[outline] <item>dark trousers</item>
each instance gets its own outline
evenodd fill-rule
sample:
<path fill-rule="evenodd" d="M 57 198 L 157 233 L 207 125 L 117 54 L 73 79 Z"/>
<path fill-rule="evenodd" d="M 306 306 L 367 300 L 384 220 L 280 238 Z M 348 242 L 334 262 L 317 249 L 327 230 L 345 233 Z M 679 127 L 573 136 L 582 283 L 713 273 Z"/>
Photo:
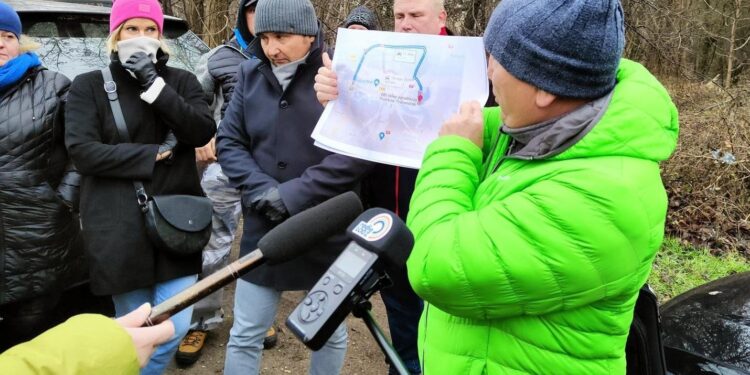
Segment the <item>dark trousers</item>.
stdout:
<path fill-rule="evenodd" d="M 29 340 L 48 329 L 54 325 L 52 316 L 55 308 L 58 304 L 60 298 L 60 294 L 48 294 L 0 306 L 0 333 L 0 353 L 18 344 Z"/>
<path fill-rule="evenodd" d="M 394 347 L 411 374 L 420 374 L 421 371 L 417 349 L 418 326 L 423 307 L 423 302 L 412 289 L 408 281 L 406 268 L 404 267 L 399 270 L 389 270 L 388 274 L 394 282 L 392 286 L 381 290 L 381 296 L 385 305 L 392 342 Z M 398 375 L 394 368 L 390 366 L 389 375 Z"/>
<path fill-rule="evenodd" d="M 95 313 L 114 317 L 114 310 L 111 298 L 107 296 L 95 296 L 90 292 L 88 283 L 83 283 L 70 288 L 60 293 L 52 293 L 0 306 L 0 347 L 0 353 L 18 344 L 32 339 L 45 331 L 75 315 L 85 313 Z"/>

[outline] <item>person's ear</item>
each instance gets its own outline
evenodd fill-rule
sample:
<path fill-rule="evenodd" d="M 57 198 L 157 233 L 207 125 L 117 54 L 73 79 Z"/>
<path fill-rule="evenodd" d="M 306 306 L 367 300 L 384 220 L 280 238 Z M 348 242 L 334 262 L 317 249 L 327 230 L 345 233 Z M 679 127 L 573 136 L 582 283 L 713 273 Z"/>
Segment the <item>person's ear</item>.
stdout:
<path fill-rule="evenodd" d="M 441 24 L 441 27 L 445 27 L 446 25 L 447 17 L 447 13 L 444 8 L 440 13 L 439 15 L 439 19 Z"/>
<path fill-rule="evenodd" d="M 554 103 L 557 98 L 557 96 L 540 89 L 537 89 L 535 95 L 535 103 L 537 107 L 541 108 L 545 108 L 549 107 L 553 103 Z"/>

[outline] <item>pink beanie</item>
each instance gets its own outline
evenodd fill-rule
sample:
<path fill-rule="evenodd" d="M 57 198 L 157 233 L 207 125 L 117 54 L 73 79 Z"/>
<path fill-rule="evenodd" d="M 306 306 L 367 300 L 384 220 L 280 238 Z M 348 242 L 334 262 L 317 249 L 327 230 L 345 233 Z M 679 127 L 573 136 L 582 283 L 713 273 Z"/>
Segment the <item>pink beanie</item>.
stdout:
<path fill-rule="evenodd" d="M 157 24 L 160 34 L 163 30 L 164 17 L 160 3 L 156 0 L 115 0 L 111 9 L 110 20 L 110 33 L 112 32 L 123 23 L 129 19 L 134 18 L 144 18 L 152 20 Z"/>

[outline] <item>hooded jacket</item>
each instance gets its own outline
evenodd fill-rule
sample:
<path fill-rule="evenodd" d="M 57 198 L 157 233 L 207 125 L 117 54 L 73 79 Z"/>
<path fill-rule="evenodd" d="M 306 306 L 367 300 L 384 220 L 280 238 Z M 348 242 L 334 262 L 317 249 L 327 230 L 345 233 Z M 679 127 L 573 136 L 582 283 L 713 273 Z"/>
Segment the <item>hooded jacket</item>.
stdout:
<path fill-rule="evenodd" d="M 623 59 L 618 71 L 616 87 L 599 120 L 577 141 L 554 154 L 539 158 L 507 154 L 512 138 L 499 132 L 499 110 L 485 112 L 485 141 L 483 150 L 464 138 L 453 136 L 440 137 L 428 147 L 412 200 L 408 223 L 415 236 L 415 246 L 407 264 L 410 283 L 426 303 L 419 329 L 420 354 L 425 374 L 625 374 L 625 346 L 639 288 L 646 282 L 655 254 L 663 240 L 667 198 L 660 176 L 659 162 L 666 160 L 675 149 L 678 133 L 678 113 L 666 90 L 643 66 Z"/>
<path fill-rule="evenodd" d="M 38 67 L 31 69 L 14 85 L 0 92 L 0 305 L 14 302 L 61 290 L 72 283 L 85 279 L 85 266 L 82 249 L 74 244 L 79 232 L 77 218 L 71 212 L 74 204 L 72 194 L 76 190 L 79 177 L 72 168 L 63 142 L 63 105 L 70 83 L 64 75 Z"/>
<path fill-rule="evenodd" d="M 237 24 L 234 32 L 235 36 L 226 43 L 214 48 L 202 56 L 196 74 L 210 103 L 216 108 L 220 108 L 220 112 L 215 117 L 217 124 L 223 118 L 230 101 L 234 87 L 237 82 L 237 74 L 241 63 L 254 57 L 248 49 L 249 45 L 256 38 L 249 31 L 244 13 L 246 7 L 240 7 L 238 11 Z"/>

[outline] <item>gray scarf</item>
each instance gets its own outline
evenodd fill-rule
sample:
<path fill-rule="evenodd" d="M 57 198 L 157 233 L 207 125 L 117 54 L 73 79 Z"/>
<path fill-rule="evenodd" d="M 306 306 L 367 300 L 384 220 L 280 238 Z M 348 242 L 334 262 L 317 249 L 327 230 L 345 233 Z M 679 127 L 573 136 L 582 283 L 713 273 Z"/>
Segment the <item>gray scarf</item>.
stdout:
<path fill-rule="evenodd" d="M 594 100 L 570 112 L 559 117 L 526 127 L 513 129 L 503 125 L 500 131 L 512 137 L 512 142 L 508 150 L 507 157 L 516 159 L 531 160 L 545 159 L 558 155 L 571 147 L 583 138 L 599 121 L 606 111 L 612 96 L 612 91 L 609 94 Z"/>
<path fill-rule="evenodd" d="M 292 79 L 298 67 L 303 64 L 309 55 L 309 51 L 304 57 L 300 59 L 283 65 L 277 66 L 272 64 L 272 72 L 276 77 L 283 90 L 285 91 Z"/>

